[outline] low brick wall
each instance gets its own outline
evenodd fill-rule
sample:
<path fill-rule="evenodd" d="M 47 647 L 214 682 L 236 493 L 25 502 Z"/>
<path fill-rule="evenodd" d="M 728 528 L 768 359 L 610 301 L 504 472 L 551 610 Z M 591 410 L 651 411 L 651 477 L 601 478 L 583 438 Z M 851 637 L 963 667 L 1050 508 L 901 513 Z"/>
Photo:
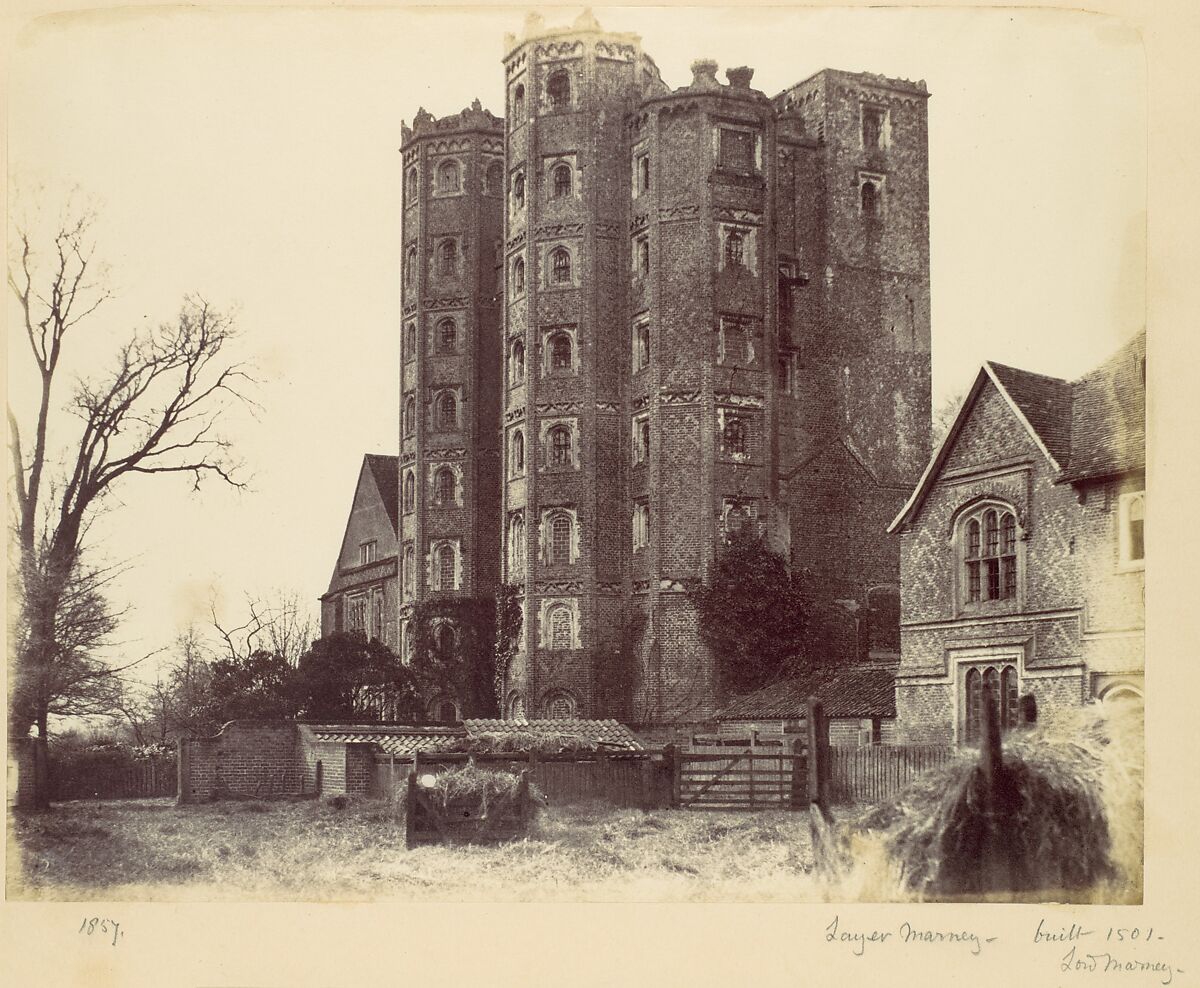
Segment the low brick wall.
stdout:
<path fill-rule="evenodd" d="M 261 797 L 313 792 L 313 786 L 306 776 L 297 724 L 284 721 L 231 721 L 213 738 L 182 740 L 179 745 L 179 803 L 201 802 L 226 796 Z"/>

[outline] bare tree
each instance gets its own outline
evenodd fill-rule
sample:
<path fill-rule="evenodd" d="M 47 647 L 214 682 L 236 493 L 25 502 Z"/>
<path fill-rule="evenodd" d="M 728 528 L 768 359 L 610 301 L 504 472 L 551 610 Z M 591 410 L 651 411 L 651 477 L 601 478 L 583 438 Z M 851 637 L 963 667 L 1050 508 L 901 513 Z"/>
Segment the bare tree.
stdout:
<path fill-rule="evenodd" d="M 243 388 L 252 383 L 245 367 L 225 358 L 233 333 L 231 322 L 199 298 L 187 298 L 176 321 L 147 332 L 136 332 L 118 349 L 110 372 L 74 382 L 65 407 L 79 430 L 65 445 L 60 476 L 55 442 L 72 430 L 57 421 L 54 392 L 65 351 L 110 294 L 96 279 L 90 214 L 82 213 L 59 225 L 43 255 L 28 229 L 17 228 L 7 281 L 18 303 L 37 376 L 38 403 L 33 422 L 21 421 L 10 404 L 8 414 L 16 513 L 13 520 L 20 628 L 15 645 L 14 693 L 22 702 L 10 704 L 10 731 L 18 737 L 38 727 L 39 763 L 44 765 L 49 715 L 81 712 L 63 683 L 74 684 L 85 671 L 95 685 L 102 681 L 94 656 L 63 643 L 62 620 L 71 603 L 72 580 L 84 580 L 81 553 L 86 527 L 111 493 L 133 475 L 184 474 L 197 486 L 208 476 L 241 487 L 229 442 L 218 431 L 219 420 L 231 405 L 249 402 Z M 99 594 L 87 594 L 93 626 L 101 626 Z M 39 773 L 34 803 L 46 805 L 45 773 Z M 84 671 L 71 671 L 87 656 Z"/>
<path fill-rule="evenodd" d="M 966 397 L 966 392 L 962 389 L 946 396 L 934 411 L 932 416 L 931 435 L 931 444 L 935 448 L 942 442 L 953 424 Z"/>
<path fill-rule="evenodd" d="M 255 652 L 264 652 L 283 658 L 293 669 L 318 636 L 317 624 L 309 604 L 295 592 L 276 590 L 264 596 L 245 595 L 245 620 L 237 625 L 226 623 L 219 617 L 215 600 L 210 605 L 211 623 L 222 649 L 231 660 L 243 660 Z"/>

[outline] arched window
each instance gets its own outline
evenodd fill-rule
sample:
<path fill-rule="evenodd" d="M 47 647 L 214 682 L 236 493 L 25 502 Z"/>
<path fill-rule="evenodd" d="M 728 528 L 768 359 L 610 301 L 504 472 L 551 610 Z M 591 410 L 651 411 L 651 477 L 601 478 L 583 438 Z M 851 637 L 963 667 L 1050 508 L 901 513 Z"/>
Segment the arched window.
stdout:
<path fill-rule="evenodd" d="M 877 197 L 878 189 L 872 180 L 863 181 L 860 191 L 861 207 L 861 211 L 864 216 L 875 216 L 877 212 Z"/>
<path fill-rule="evenodd" d="M 547 96 L 551 109 L 563 109 L 569 107 L 571 98 L 569 73 L 564 69 L 560 69 L 551 73 L 547 81 Z"/>
<path fill-rule="evenodd" d="M 571 257 L 569 252 L 566 248 L 560 247 L 553 250 L 550 255 L 551 263 L 551 279 L 554 284 L 566 284 L 571 282 Z"/>
<path fill-rule="evenodd" d="M 443 430 L 452 430 L 457 428 L 457 399 L 453 392 L 447 391 L 440 395 L 437 402 L 437 423 L 439 428 Z"/>
<path fill-rule="evenodd" d="M 439 655 L 445 658 L 452 657 L 455 651 L 456 637 L 453 627 L 447 623 L 440 623 L 434 631 L 434 646 Z"/>
<path fill-rule="evenodd" d="M 577 706 L 573 696 L 563 691 L 556 691 L 547 695 L 543 703 L 543 715 L 549 719 L 571 719 L 577 715 Z"/>
<path fill-rule="evenodd" d="M 568 334 L 560 332 L 552 335 L 549 341 L 550 368 L 552 372 L 570 371 L 573 365 L 572 356 L 572 340 Z"/>
<path fill-rule="evenodd" d="M 549 562 L 553 564 L 565 564 L 570 562 L 572 526 L 571 518 L 563 512 L 552 515 L 550 521 L 549 544 Z"/>
<path fill-rule="evenodd" d="M 516 429 L 512 434 L 510 445 L 510 471 L 512 476 L 521 476 L 524 472 L 524 439 L 522 430 Z"/>
<path fill-rule="evenodd" d="M 648 237 L 639 238 L 638 245 L 638 274 L 644 277 L 648 275 L 650 270 L 650 246 Z"/>
<path fill-rule="evenodd" d="M 460 169 L 457 161 L 451 160 L 442 162 L 437 171 L 438 187 L 439 191 L 445 193 L 457 192 L 461 189 L 460 176 Z"/>
<path fill-rule="evenodd" d="M 453 319 L 447 318 L 440 321 L 437 328 L 438 348 L 441 353 L 447 354 L 454 353 L 457 349 L 457 326 Z"/>
<path fill-rule="evenodd" d="M 644 192 L 649 190 L 651 182 L 650 161 L 649 154 L 638 157 L 638 163 L 639 185 L 639 191 Z"/>
<path fill-rule="evenodd" d="M 415 508 L 415 477 L 411 470 L 405 473 L 403 488 L 403 512 L 412 512 Z"/>
<path fill-rule="evenodd" d="M 566 466 L 571 464 L 571 435 L 569 427 L 565 425 L 556 425 L 549 430 L 550 448 L 550 466 Z"/>
<path fill-rule="evenodd" d="M 403 571 L 402 575 L 403 587 L 406 593 L 411 594 L 414 588 L 415 578 L 415 551 L 413 545 L 407 545 L 404 550 L 402 564 Z"/>
<path fill-rule="evenodd" d="M 447 239 L 441 243 L 439 249 L 439 273 L 443 275 L 451 275 L 455 274 L 457 266 L 457 247 L 455 241 Z"/>
<path fill-rule="evenodd" d="M 513 199 L 515 207 L 518 211 L 523 209 L 525 205 L 525 178 L 523 172 L 517 172 L 513 180 Z"/>
<path fill-rule="evenodd" d="M 520 720 L 525 718 L 525 704 L 523 694 L 516 692 L 511 695 L 508 705 L 508 718 L 511 720 Z"/>
<path fill-rule="evenodd" d="M 518 340 L 513 342 L 510 352 L 510 385 L 515 385 L 524 381 L 525 373 L 525 347 L 522 341 Z"/>
<path fill-rule="evenodd" d="M 525 287 L 525 263 L 523 259 L 519 257 L 514 262 L 513 267 L 512 290 L 514 296 L 518 296 L 524 293 Z"/>
<path fill-rule="evenodd" d="M 437 707 L 437 718 L 438 722 L 446 724 L 457 722 L 459 718 L 456 704 L 450 700 L 441 700 Z"/>
<path fill-rule="evenodd" d="M 419 176 L 416 168 L 410 168 L 406 174 L 405 193 L 405 206 L 411 206 L 415 204 L 419 193 Z"/>
<path fill-rule="evenodd" d="M 1017 670 L 1012 664 L 975 667 L 968 669 L 964 678 L 964 741 L 977 742 L 982 738 L 984 727 L 984 704 L 989 702 L 993 706 L 1001 732 L 1006 731 L 1019 725 L 1020 721 Z"/>
<path fill-rule="evenodd" d="M 437 550 L 436 559 L 437 590 L 450 590 L 455 589 L 455 553 L 452 545 L 444 544 Z"/>
<path fill-rule="evenodd" d="M 493 161 L 488 166 L 485 177 L 485 186 L 488 194 L 498 194 L 502 192 L 503 180 L 503 167 L 499 161 Z"/>
<path fill-rule="evenodd" d="M 406 288 L 412 288 L 416 286 L 418 271 L 418 254 L 416 246 L 412 246 L 407 251 L 405 257 L 404 280 Z"/>
<path fill-rule="evenodd" d="M 735 231 L 732 231 L 727 234 L 725 245 L 725 261 L 727 267 L 739 267 L 743 265 L 743 235 Z"/>
<path fill-rule="evenodd" d="M 572 174 L 570 166 L 564 163 L 555 166 L 552 172 L 552 191 L 554 199 L 569 197 L 572 191 Z"/>
<path fill-rule="evenodd" d="M 442 506 L 454 504 L 456 499 L 456 480 L 453 470 L 447 466 L 443 466 L 436 471 L 434 484 L 435 494 L 435 504 Z"/>
<path fill-rule="evenodd" d="M 550 630 L 550 647 L 554 649 L 568 649 L 572 647 L 573 641 L 572 615 L 570 609 L 562 604 L 551 609 L 549 616 Z M 562 716 L 570 716 L 569 713 Z"/>
<path fill-rule="evenodd" d="M 744 423 L 736 417 L 731 417 L 726 420 L 723 431 L 722 439 L 725 452 L 733 454 L 744 454 L 746 450 L 746 432 Z"/>
<path fill-rule="evenodd" d="M 404 338 L 405 361 L 414 359 L 416 355 L 417 342 L 416 323 L 410 322 L 405 325 Z"/>
<path fill-rule="evenodd" d="M 508 547 L 509 569 L 510 575 L 519 575 L 524 572 L 525 540 L 525 528 L 524 517 L 520 512 L 516 512 L 510 517 L 508 536 Z"/>
<path fill-rule="evenodd" d="M 405 436 L 411 436 L 415 433 L 416 419 L 416 400 L 411 396 L 405 400 L 403 418 L 404 432 Z"/>
<path fill-rule="evenodd" d="M 1017 542 L 1015 514 L 1002 508 L 986 507 L 965 517 L 961 522 L 964 569 L 965 599 L 967 603 L 1014 599 L 1017 595 Z"/>
<path fill-rule="evenodd" d="M 511 116 L 514 127 L 523 120 L 525 113 L 525 88 L 523 84 L 519 84 L 514 88 L 511 110 Z"/>

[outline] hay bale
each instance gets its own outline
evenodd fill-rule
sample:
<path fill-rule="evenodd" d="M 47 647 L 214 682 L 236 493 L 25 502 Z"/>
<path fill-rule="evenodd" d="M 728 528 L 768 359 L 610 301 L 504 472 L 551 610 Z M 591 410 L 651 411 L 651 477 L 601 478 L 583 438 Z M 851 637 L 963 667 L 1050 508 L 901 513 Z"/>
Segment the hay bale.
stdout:
<path fill-rule="evenodd" d="M 873 839 L 883 846 L 901 887 L 915 897 L 974 898 L 1018 894 L 1025 898 L 1060 896 L 1079 900 L 1086 892 L 1122 898 L 1141 885 L 1141 731 L 1115 713 L 1094 706 L 1067 713 L 1036 727 L 1011 733 L 1005 737 L 1003 763 L 990 787 L 973 752 L 926 773 L 891 800 L 861 816 L 840 835 L 843 856 Z"/>

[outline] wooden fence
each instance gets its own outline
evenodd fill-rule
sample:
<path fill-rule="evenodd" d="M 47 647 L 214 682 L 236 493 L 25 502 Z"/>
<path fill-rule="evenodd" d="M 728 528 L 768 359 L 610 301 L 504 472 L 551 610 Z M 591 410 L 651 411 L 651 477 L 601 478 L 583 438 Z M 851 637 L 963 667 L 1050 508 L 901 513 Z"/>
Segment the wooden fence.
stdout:
<path fill-rule="evenodd" d="M 499 753 L 420 753 L 417 757 L 377 755 L 371 792 L 384 796 L 397 792 L 397 787 L 406 784 L 411 771 L 433 771 L 465 764 L 470 757 L 479 767 L 517 772 L 528 770 L 530 779 L 552 804 L 569 804 L 600 800 L 618 807 L 645 808 L 663 807 L 670 804 L 670 769 L 659 751 L 615 751 L 558 755 Z"/>
<path fill-rule="evenodd" d="M 51 792 L 54 800 L 137 798 L 175 796 L 177 791 L 177 758 L 170 756 L 140 759 L 125 763 L 81 763 L 68 766 L 51 766 Z"/>
<path fill-rule="evenodd" d="M 830 768 L 829 797 L 834 804 L 865 803 L 877 803 L 893 795 L 911 782 L 924 771 L 942 764 L 951 758 L 956 750 L 954 746 L 942 745 L 917 746 L 913 745 L 872 745 L 861 747 L 830 746 L 829 751 Z"/>
<path fill-rule="evenodd" d="M 786 809 L 799 808 L 807 804 L 807 791 L 805 782 L 806 760 L 801 744 L 797 742 L 791 751 L 747 748 L 739 752 L 688 752 L 673 754 L 669 758 L 675 765 L 674 805 L 687 809 Z"/>

